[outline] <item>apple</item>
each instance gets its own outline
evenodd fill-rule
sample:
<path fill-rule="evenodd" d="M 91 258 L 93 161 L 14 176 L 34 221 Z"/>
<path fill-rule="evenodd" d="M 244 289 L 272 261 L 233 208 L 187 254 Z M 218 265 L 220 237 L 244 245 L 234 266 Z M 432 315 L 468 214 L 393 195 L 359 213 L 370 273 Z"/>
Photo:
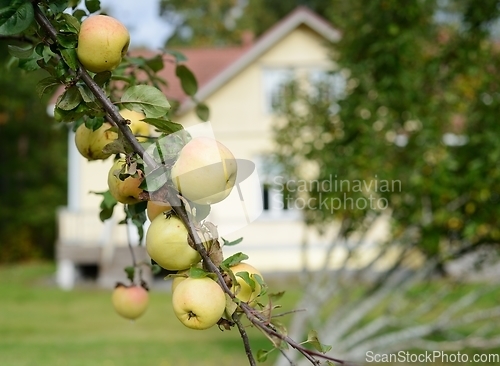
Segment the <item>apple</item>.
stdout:
<path fill-rule="evenodd" d="M 86 127 L 85 124 L 81 124 L 77 129 L 75 133 L 75 145 L 82 156 L 89 160 L 107 159 L 112 154 L 105 153 L 102 151 L 104 147 L 115 140 L 118 136 L 116 132 L 109 131 L 112 126 L 109 122 L 104 122 L 101 127 L 94 131 Z"/>
<path fill-rule="evenodd" d="M 141 286 L 134 285 L 126 286 L 119 283 L 112 293 L 112 303 L 116 312 L 124 318 L 134 320 L 141 316 L 147 308 L 149 300 L 149 296 L 148 291 Z"/>
<path fill-rule="evenodd" d="M 171 175 L 172 181 L 176 189 L 186 198 L 196 203 L 208 205 L 219 202 L 226 198 L 230 193 L 235 183 L 237 172 L 237 164 L 233 155 L 229 149 L 219 142 L 213 139 L 205 137 L 197 137 L 188 142 L 181 150 L 178 157 L 171 170 Z"/>
<path fill-rule="evenodd" d="M 131 122 L 129 126 L 131 130 L 134 135 L 145 136 L 150 136 L 150 125 L 142 120 L 147 117 L 142 113 L 134 111 L 127 109 L 123 109 L 119 111 L 119 112 L 122 117 L 127 120 Z M 138 142 L 143 142 L 148 139 L 145 137 L 137 137 Z"/>
<path fill-rule="evenodd" d="M 233 292 L 238 299 L 251 305 L 254 303 L 261 291 L 261 286 L 254 277 L 258 275 L 263 279 L 261 273 L 254 267 L 246 263 L 241 262 L 235 266 L 229 267 L 235 276 L 239 285 L 238 289 L 233 283 L 232 290 Z M 247 272 L 249 276 L 255 283 L 255 287 L 253 290 L 247 282 L 243 278 L 239 273 L 243 272 Z"/>
<path fill-rule="evenodd" d="M 119 202 L 126 204 L 134 204 L 140 202 L 139 195 L 143 190 L 139 187 L 144 179 L 141 172 L 139 170 L 140 177 L 136 177 L 128 176 L 125 180 L 121 180 L 114 174 L 121 170 L 123 164 L 126 164 L 125 158 L 121 158 L 116 160 L 109 171 L 108 176 L 108 184 L 109 190 L 112 196 Z"/>
<path fill-rule="evenodd" d="M 200 254 L 188 244 L 188 231 L 180 219 L 174 215 L 168 214 L 167 215 L 159 214 L 151 223 L 146 234 L 146 249 L 150 257 L 160 266 L 168 270 L 184 270 L 200 262 L 201 258 Z"/>
<path fill-rule="evenodd" d="M 202 278 L 187 278 L 178 283 L 172 296 L 173 309 L 176 316 L 186 327 L 198 330 L 208 329 L 217 323 L 224 313 L 226 305 L 226 298 L 222 289 L 215 281 L 207 277 Z"/>
<path fill-rule="evenodd" d="M 96 73 L 113 70 L 119 65 L 129 46 L 130 40 L 130 36 L 126 27 L 116 19 L 112 17 L 104 15 L 94 15 L 85 19 L 81 25 L 78 38 L 77 56 L 82 65 L 89 71 Z"/>
<path fill-rule="evenodd" d="M 160 214 L 171 210 L 172 208 L 170 204 L 164 202 L 156 201 L 148 201 L 147 204 L 147 211 L 146 209 L 148 220 L 152 221 Z"/>

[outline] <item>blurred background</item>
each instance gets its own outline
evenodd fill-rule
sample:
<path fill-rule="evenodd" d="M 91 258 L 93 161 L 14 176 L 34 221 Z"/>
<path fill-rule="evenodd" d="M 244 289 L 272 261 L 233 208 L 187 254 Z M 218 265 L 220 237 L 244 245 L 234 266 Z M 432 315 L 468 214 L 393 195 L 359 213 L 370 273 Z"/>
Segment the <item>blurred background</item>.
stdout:
<path fill-rule="evenodd" d="M 161 48 L 182 52 L 199 82 L 198 98 L 209 106 L 215 133 L 238 157 L 255 161 L 261 178 L 263 214 L 257 221 L 228 238 L 245 237 L 243 244 L 224 252 L 244 251 L 264 274 L 273 289 L 288 291 L 283 301 L 284 310 L 307 309 L 290 315 L 285 321 L 293 338 L 307 338 L 307 329 L 316 329 L 323 343 L 333 344 L 331 355 L 364 363 L 368 351 L 380 355 L 398 351 L 466 353 L 469 364 L 498 364 L 500 352 L 498 258 L 500 199 L 499 60 L 500 2 L 496 0 L 418 0 L 403 2 L 395 0 L 303 0 L 131 1 L 102 0 L 101 9 L 123 22 L 131 32 L 131 55 L 152 55 Z M 247 363 L 238 334 L 213 329 L 203 334 L 182 329 L 170 310 L 168 286 L 161 278 L 150 279 L 156 286 L 148 313 L 132 325 L 115 316 L 109 302 L 109 287 L 125 276 L 121 268 L 128 263 L 125 234 L 110 231 L 98 221 L 99 199 L 88 191 L 105 189 L 106 166 L 86 162 L 74 154 L 73 136 L 67 126 L 56 124 L 50 116 L 54 98 L 36 94 L 36 82 L 45 76 L 43 72 L 23 73 L 9 55 L 6 40 L 0 39 L 0 155 L 3 166 L 0 181 L 0 357 L 6 365 L 56 364 L 134 365 L 143 361 L 154 365 L 233 364 Z M 174 121 L 189 125 L 200 121 L 174 76 L 173 67 L 166 62 L 167 96 L 180 104 Z M 252 332 L 255 350 L 272 348 L 263 335 Z M 264 364 L 287 365 L 289 361 L 275 350 Z M 105 231 L 116 249 L 104 251 Z M 439 358 L 434 364 L 453 364 Z"/>

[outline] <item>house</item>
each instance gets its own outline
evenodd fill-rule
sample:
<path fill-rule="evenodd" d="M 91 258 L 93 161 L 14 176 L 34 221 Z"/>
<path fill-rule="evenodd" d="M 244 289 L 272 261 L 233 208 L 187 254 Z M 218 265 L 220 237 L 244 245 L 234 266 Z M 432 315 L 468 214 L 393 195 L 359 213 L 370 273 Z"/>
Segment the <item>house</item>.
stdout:
<path fill-rule="evenodd" d="M 242 45 L 237 47 L 185 49 L 180 50 L 187 58 L 187 65 L 195 74 L 199 83 L 197 99 L 206 103 L 210 109 L 210 121 L 215 137 L 230 149 L 237 158 L 254 162 L 257 167 L 258 176 L 263 187 L 267 187 L 265 171 L 261 169 L 266 156 L 274 149 L 271 128 L 274 117 L 272 111 L 273 98 L 279 97 L 282 84 L 293 76 L 321 78 L 330 67 L 329 46 L 340 38 L 339 32 L 326 21 L 306 8 L 299 7 L 256 40 L 247 34 Z M 124 279 L 123 267 L 130 264 L 130 257 L 127 239 L 137 244 L 137 235 L 125 225 L 115 225 L 122 217 L 118 214 L 103 224 L 97 219 L 101 196 L 89 193 L 107 191 L 106 177 L 111 164 L 110 160 L 104 161 L 88 162 L 79 155 L 75 148 L 70 134 L 68 206 L 58 212 L 59 238 L 57 243 L 58 281 L 62 287 L 71 288 L 77 275 L 90 271 L 97 272 L 99 282 L 104 286 L 109 286 L 118 280 Z M 300 249 L 304 234 L 304 228 L 299 213 L 284 206 L 282 192 L 265 188 L 258 198 L 262 213 L 245 225 L 233 224 L 233 230 L 227 230 L 222 236 L 229 240 L 244 237 L 243 242 L 237 246 L 224 248 L 225 256 L 241 251 L 250 256 L 249 261 L 263 272 L 300 270 L 302 263 Z M 169 82 L 169 87 L 165 91 L 166 96 L 182 101 L 175 120 L 186 127 L 199 125 L 200 121 L 196 115 L 193 103 L 183 94 L 174 74 L 172 63 L 167 63 L 163 75 Z M 214 224 L 227 223 L 230 229 L 234 220 L 234 209 L 230 208 L 219 210 L 213 210 L 209 218 Z M 138 256 L 144 260 L 148 259 L 143 247 L 134 246 Z M 318 262 L 314 249 L 309 256 L 310 266 Z M 137 50 L 138 54 L 153 55 L 151 51 Z M 317 256 L 322 254 L 318 246 Z"/>

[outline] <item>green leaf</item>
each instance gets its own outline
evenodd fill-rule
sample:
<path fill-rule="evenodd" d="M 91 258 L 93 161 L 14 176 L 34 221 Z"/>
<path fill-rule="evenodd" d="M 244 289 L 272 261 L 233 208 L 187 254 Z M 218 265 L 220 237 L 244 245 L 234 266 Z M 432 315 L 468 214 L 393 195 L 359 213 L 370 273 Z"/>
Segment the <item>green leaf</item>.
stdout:
<path fill-rule="evenodd" d="M 54 89 L 60 85 L 61 85 L 58 79 L 53 77 L 48 77 L 39 81 L 36 86 L 36 91 L 39 97 L 42 97 L 45 93 L 53 91 Z"/>
<path fill-rule="evenodd" d="M 318 351 L 324 353 L 329 352 L 332 348 L 332 346 L 322 344 L 319 340 L 317 332 L 314 330 L 310 330 L 308 334 L 308 338 L 306 342 L 308 343 Z"/>
<path fill-rule="evenodd" d="M 243 272 L 239 272 L 235 273 L 235 276 L 242 278 L 249 286 L 251 288 L 252 292 L 255 290 L 255 285 L 256 287 L 255 281 L 251 278 L 249 273 L 245 271 Z"/>
<path fill-rule="evenodd" d="M 58 33 L 56 37 L 57 37 L 57 41 L 62 47 L 67 48 L 76 48 L 78 41 L 77 34 L 71 33 Z"/>
<path fill-rule="evenodd" d="M 98 0 L 85 0 L 85 5 L 89 12 L 92 13 L 99 11 L 101 6 L 100 5 L 100 1 Z"/>
<path fill-rule="evenodd" d="M 120 102 L 128 109 L 138 112 L 143 112 L 149 118 L 158 118 L 167 114 L 170 109 L 170 104 L 162 92 L 157 88 L 147 85 L 139 85 L 128 88 L 123 95 Z"/>
<path fill-rule="evenodd" d="M 77 87 L 73 85 L 62 94 L 59 98 L 56 104 L 57 107 L 63 110 L 68 111 L 75 109 L 79 105 L 82 100 L 81 95 Z"/>
<path fill-rule="evenodd" d="M 124 268 L 124 270 L 126 274 L 128 279 L 132 282 L 134 281 L 135 273 L 135 268 L 132 266 L 128 266 Z"/>
<path fill-rule="evenodd" d="M 34 20 L 34 10 L 33 6 L 31 2 L 20 0 L 14 0 L 10 6 L 2 9 L 0 9 L 0 35 L 14 35 L 22 32 L 28 28 Z"/>
<path fill-rule="evenodd" d="M 103 200 L 101 201 L 100 208 L 101 210 L 99 214 L 100 220 L 103 222 L 110 218 L 113 214 L 113 212 L 114 208 L 118 202 L 117 201 L 111 194 L 108 189 L 108 191 L 100 192 L 90 192 L 96 194 L 101 195 L 103 196 Z"/>
<path fill-rule="evenodd" d="M 102 117 L 97 117 L 93 118 L 86 118 L 85 121 L 85 126 L 93 131 L 95 131 L 101 127 L 104 122 L 104 118 Z"/>
<path fill-rule="evenodd" d="M 60 51 L 62 57 L 66 63 L 72 70 L 76 70 L 78 66 L 78 60 L 76 50 L 75 48 L 62 48 Z"/>
<path fill-rule="evenodd" d="M 89 103 L 91 103 L 95 101 L 95 96 L 85 84 L 81 85 L 79 85 L 77 86 L 80 93 L 84 102 Z"/>
<path fill-rule="evenodd" d="M 190 96 L 194 96 L 198 89 L 198 85 L 195 77 L 193 73 L 184 65 L 177 65 L 176 70 L 176 75 L 180 80 L 182 88 L 185 93 Z"/>
<path fill-rule="evenodd" d="M 267 360 L 268 356 L 275 348 L 269 350 L 259 349 L 257 352 L 256 357 L 258 362 L 264 362 Z"/>
<path fill-rule="evenodd" d="M 160 273 L 162 269 L 159 265 L 155 264 L 152 264 L 151 267 L 151 271 L 153 275 L 156 275 Z"/>
<path fill-rule="evenodd" d="M 225 259 L 221 265 L 223 269 L 230 269 L 228 268 L 234 266 L 237 264 L 249 258 L 245 253 L 239 252 Z"/>
<path fill-rule="evenodd" d="M 101 87 L 102 87 L 111 79 L 112 73 L 109 71 L 103 71 L 105 72 L 98 73 L 93 77 L 94 81 Z"/>
<path fill-rule="evenodd" d="M 208 276 L 210 274 L 201 268 L 194 266 L 193 266 L 189 269 L 188 276 L 188 277 L 197 279 L 204 278 Z"/>
<path fill-rule="evenodd" d="M 269 297 L 270 302 L 275 302 L 282 298 L 285 293 L 285 291 L 283 291 L 276 293 L 272 293 L 268 294 L 268 299 Z"/>
<path fill-rule="evenodd" d="M 63 25 L 62 23 L 61 29 L 59 29 L 60 32 L 64 32 L 73 33 L 74 35 L 78 34 L 78 33 L 80 29 L 80 24 L 79 20 L 75 17 L 67 13 L 62 13 L 61 15 L 64 20 Z"/>
<path fill-rule="evenodd" d="M 195 110 L 196 114 L 201 120 L 205 122 L 209 120 L 209 116 L 210 112 L 208 107 L 206 104 L 202 103 L 198 103 L 196 106 Z"/>
<path fill-rule="evenodd" d="M 157 55 L 149 59 L 146 60 L 146 64 L 152 71 L 156 73 L 164 68 L 164 64 L 162 55 Z"/>
<path fill-rule="evenodd" d="M 168 120 L 157 118 L 144 118 L 143 121 L 155 127 L 161 132 L 167 134 L 169 134 L 177 132 L 183 129 L 183 127 L 181 124 L 173 122 Z"/>
<path fill-rule="evenodd" d="M 224 243 L 223 245 L 226 246 L 231 246 L 236 245 L 242 242 L 243 241 L 243 237 L 242 237 L 233 241 L 229 241 L 223 238 L 222 239 Z"/>
<path fill-rule="evenodd" d="M 28 58 L 33 54 L 34 48 L 34 47 L 30 45 L 30 46 L 21 47 L 13 45 L 8 45 L 8 50 L 10 55 L 19 59 Z"/>
<path fill-rule="evenodd" d="M 170 50 L 166 49 L 168 50 L 164 50 L 164 53 L 172 55 L 175 59 L 176 63 L 187 61 L 187 59 L 185 55 L 178 51 L 174 50 Z"/>

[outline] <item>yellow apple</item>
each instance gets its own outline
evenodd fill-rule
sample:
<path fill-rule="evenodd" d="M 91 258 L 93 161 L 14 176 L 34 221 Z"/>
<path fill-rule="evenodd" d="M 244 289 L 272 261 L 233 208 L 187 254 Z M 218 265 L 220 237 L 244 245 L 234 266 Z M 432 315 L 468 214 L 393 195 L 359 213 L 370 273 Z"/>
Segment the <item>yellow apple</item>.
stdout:
<path fill-rule="evenodd" d="M 232 290 L 233 292 L 238 299 L 244 302 L 247 302 L 251 304 L 254 303 L 261 291 L 261 286 L 255 278 L 255 275 L 259 275 L 263 279 L 261 273 L 254 267 L 249 264 L 241 262 L 241 263 L 231 267 L 230 268 L 235 276 L 240 288 L 237 288 L 233 283 Z M 247 272 L 250 278 L 255 282 L 255 287 L 253 291 L 250 285 L 237 273 L 242 273 L 243 272 Z"/>
<path fill-rule="evenodd" d="M 156 201 L 148 201 L 147 204 L 147 211 L 146 209 L 148 220 L 152 221 L 160 214 L 170 210 L 173 208 L 168 203 Z"/>
<path fill-rule="evenodd" d="M 217 323 L 225 311 L 226 303 L 226 298 L 224 293 L 220 286 L 213 280 L 207 277 L 202 278 L 187 278 L 179 283 L 173 292 L 172 299 L 173 309 L 176 316 L 186 327 L 197 330 L 208 329 Z"/>
<path fill-rule="evenodd" d="M 122 117 L 127 120 L 131 122 L 129 126 L 133 134 L 137 136 L 150 136 L 150 125 L 142 120 L 147 117 L 142 113 L 141 113 L 127 109 L 123 109 L 119 111 L 119 112 Z M 137 140 L 141 142 L 148 140 L 144 137 L 138 137 Z"/>
<path fill-rule="evenodd" d="M 94 131 L 86 127 L 85 124 L 81 124 L 77 129 L 75 133 L 75 144 L 81 155 L 89 160 L 107 159 L 111 154 L 104 153 L 102 150 L 108 144 L 114 141 L 118 137 L 117 133 L 109 130 L 112 126 L 109 122 L 104 122 L 100 128 Z"/>
<path fill-rule="evenodd" d="M 77 56 L 82 65 L 88 70 L 95 73 L 114 70 L 120 63 L 122 58 L 126 53 L 128 49 L 130 41 L 130 36 L 128 30 L 123 24 L 113 17 L 102 15 L 94 15 L 89 17 L 82 22 L 78 38 Z"/>
<path fill-rule="evenodd" d="M 119 284 L 114 290 L 112 294 L 112 303 L 116 312 L 124 318 L 134 320 L 141 316 L 146 310 L 148 305 L 149 297 L 148 291 L 141 286 L 132 285 L 128 287 L 121 284 Z"/>
<path fill-rule="evenodd" d="M 229 149 L 219 142 L 213 139 L 204 137 L 199 137 L 191 140 L 180 151 L 179 156 L 172 168 L 171 173 L 172 181 L 176 189 L 186 198 L 196 203 L 206 205 L 216 203 L 221 201 L 229 195 L 235 183 L 237 172 L 237 164 L 233 155 Z"/>
<path fill-rule="evenodd" d="M 150 257 L 160 266 L 168 270 L 184 270 L 201 261 L 199 253 L 188 244 L 188 231 L 180 219 L 173 215 L 167 215 L 159 214 L 151 223 L 146 234 L 146 249 Z"/>
<path fill-rule="evenodd" d="M 116 160 L 109 171 L 108 176 L 108 184 L 109 190 L 112 196 L 119 202 L 126 204 L 134 204 L 140 202 L 139 195 L 143 190 L 139 187 L 144 179 L 141 173 L 141 177 L 134 177 L 128 176 L 125 180 L 121 180 L 114 174 L 120 171 L 123 165 L 126 164 L 125 158 L 121 158 Z"/>

